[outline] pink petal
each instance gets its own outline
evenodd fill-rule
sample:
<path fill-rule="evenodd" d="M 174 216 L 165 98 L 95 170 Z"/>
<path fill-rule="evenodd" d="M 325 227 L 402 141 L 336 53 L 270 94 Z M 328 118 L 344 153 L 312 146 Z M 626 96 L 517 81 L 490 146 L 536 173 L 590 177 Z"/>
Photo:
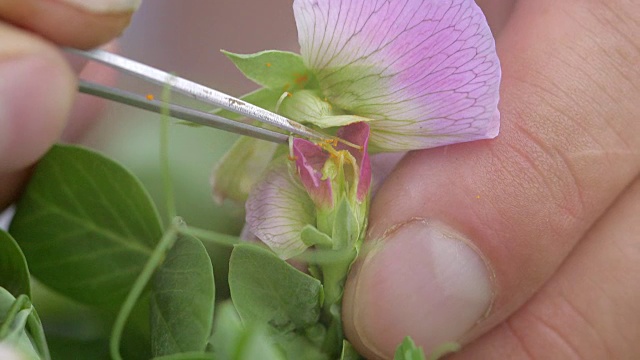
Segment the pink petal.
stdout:
<path fill-rule="evenodd" d="M 496 137 L 499 127 L 497 107 L 499 97 L 500 69 L 493 38 L 484 16 L 474 0 L 294 0 L 294 9 L 303 59 L 316 76 L 324 95 L 334 104 L 350 113 L 373 119 L 371 123 L 371 148 L 380 151 L 395 151 L 427 148 L 459 142 Z"/>
<path fill-rule="evenodd" d="M 371 165 L 368 152 L 368 144 L 370 132 L 370 128 L 368 124 L 364 122 L 358 122 L 346 126 L 338 130 L 337 137 L 345 140 L 356 145 L 361 146 L 361 150 L 338 142 L 337 150 L 348 150 L 355 158 L 360 171 L 357 193 L 357 197 L 358 201 L 363 201 L 368 194 L 371 184 L 372 175 L 371 174 Z"/>
<path fill-rule="evenodd" d="M 250 192 L 246 205 L 246 220 L 249 232 L 255 235 L 273 250 L 280 258 L 287 259 L 301 254 L 307 247 L 300 238 L 301 231 L 304 226 L 315 222 L 315 212 L 313 203 L 298 181 L 291 174 L 285 161 L 282 161 L 269 169 L 263 178 Z"/>
<path fill-rule="evenodd" d="M 314 143 L 303 139 L 297 138 L 293 140 L 293 152 L 297 169 L 304 186 L 316 205 L 322 208 L 331 208 L 333 205 L 333 197 L 330 179 L 323 179 L 322 169 L 330 155 Z"/>

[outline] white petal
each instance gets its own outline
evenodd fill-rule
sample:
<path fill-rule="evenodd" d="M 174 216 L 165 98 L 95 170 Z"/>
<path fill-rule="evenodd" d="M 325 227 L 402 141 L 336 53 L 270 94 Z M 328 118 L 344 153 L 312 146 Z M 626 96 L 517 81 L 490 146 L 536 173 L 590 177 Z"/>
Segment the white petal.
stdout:
<path fill-rule="evenodd" d="M 246 205 L 246 220 L 250 232 L 254 234 L 274 251 L 280 258 L 287 259 L 301 254 L 307 247 L 301 239 L 300 234 L 305 225 L 315 223 L 315 208 L 311 199 L 297 179 L 293 177 L 284 158 L 274 160 L 274 165 L 268 170 L 263 178 L 250 192 Z"/>
<path fill-rule="evenodd" d="M 394 151 L 426 148 L 460 142 L 494 137 L 498 133 L 499 119 L 497 108 L 499 95 L 500 69 L 493 38 L 483 14 L 473 0 L 294 0 L 294 9 L 303 59 L 316 76 L 323 94 L 333 104 L 353 114 L 373 119 L 370 145 L 373 150 Z"/>

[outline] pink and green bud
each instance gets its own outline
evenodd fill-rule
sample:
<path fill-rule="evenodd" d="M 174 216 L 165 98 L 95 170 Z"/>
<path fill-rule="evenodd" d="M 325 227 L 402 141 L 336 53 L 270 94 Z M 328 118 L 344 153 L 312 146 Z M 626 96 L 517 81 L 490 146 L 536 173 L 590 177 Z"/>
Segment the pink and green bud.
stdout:
<path fill-rule="evenodd" d="M 367 150 L 369 135 L 369 124 L 362 122 L 358 122 L 346 126 L 340 129 L 336 135 L 339 140 L 334 144 L 327 143 L 321 144 L 315 144 L 309 141 L 297 138 L 292 141 L 292 154 L 295 161 L 297 171 L 304 186 L 318 209 L 323 210 L 332 210 L 341 198 L 345 197 L 354 205 L 364 202 L 368 194 L 371 183 L 371 167 Z"/>
<path fill-rule="evenodd" d="M 249 195 L 246 206 L 248 230 L 254 234 L 282 258 L 286 259 L 298 255 L 311 245 L 340 248 L 347 246 L 356 246 L 365 219 L 371 180 L 371 168 L 367 150 L 369 134 L 369 125 L 362 122 L 349 125 L 339 130 L 336 136 L 343 141 L 336 144 L 317 144 L 301 139 L 292 140 L 292 152 L 295 162 L 288 165 L 283 158 L 273 164 Z M 312 235 L 317 230 L 325 235 L 310 236 L 306 239 L 331 239 L 331 246 L 326 242 L 303 241 L 302 235 L 303 230 Z M 348 233 L 353 238 L 347 239 L 343 236 L 337 239 L 334 234 Z M 348 225 L 357 228 L 345 230 Z"/>

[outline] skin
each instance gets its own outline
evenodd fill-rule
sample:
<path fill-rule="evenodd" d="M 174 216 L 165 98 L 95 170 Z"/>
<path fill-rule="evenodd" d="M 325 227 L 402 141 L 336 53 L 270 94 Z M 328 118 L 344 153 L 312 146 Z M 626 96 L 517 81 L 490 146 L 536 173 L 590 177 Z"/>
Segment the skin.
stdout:
<path fill-rule="evenodd" d="M 479 0 L 496 35 L 503 71 L 501 94 L 502 129 L 498 139 L 410 153 L 395 169 L 372 201 L 369 239 L 380 239 L 385 230 L 415 218 L 436 218 L 468 235 L 493 271 L 494 300 L 490 311 L 460 340 L 468 345 L 452 359 L 640 358 L 640 290 L 637 285 L 640 272 L 640 150 L 640 21 L 640 4 L 630 0 L 524 0 L 516 1 Z M 0 76 L 5 85 L 0 90 L 0 108 L 12 115 L 0 115 L 0 209 L 17 198 L 31 167 L 63 133 L 77 135 L 91 113 L 85 104 L 75 104 L 76 73 L 57 49 L 57 44 L 91 49 L 117 36 L 130 20 L 131 13 L 92 14 L 52 0 L 13 0 L 0 3 Z M 399 296 L 394 303 L 370 290 L 366 298 L 356 298 L 354 286 L 367 270 L 357 264 L 347 284 L 344 302 L 345 333 L 357 348 L 372 358 L 391 356 L 395 346 L 384 341 L 389 334 L 382 329 L 372 329 L 366 342 L 360 336 L 358 319 L 353 315 L 353 308 L 394 309 L 407 306 Z M 23 76 L 13 70 L 18 66 L 26 69 Z M 467 200 L 479 193 L 484 201 Z M 375 351 L 365 344 L 383 344 Z"/>
<path fill-rule="evenodd" d="M 0 193 L 0 210 L 17 198 L 33 164 L 42 156 L 53 143 L 61 139 L 70 140 L 78 137 L 101 108 L 98 102 L 77 96 L 77 73 L 82 71 L 86 78 L 109 82 L 113 77 L 112 73 L 89 68 L 83 70 L 84 62 L 68 62 L 57 46 L 70 46 L 80 48 L 93 48 L 104 44 L 121 33 L 131 19 L 132 11 L 98 14 L 94 14 L 54 0 L 8 0 L 0 3 L 0 103 Z"/>
<path fill-rule="evenodd" d="M 640 58 L 640 3 L 632 1 L 561 1 L 542 0 L 498 1 L 481 1 L 496 37 L 503 73 L 500 108 L 502 115 L 501 133 L 496 139 L 410 153 L 388 177 L 372 202 L 369 238 L 384 243 L 385 231 L 415 218 L 436 219 L 466 235 L 493 272 L 493 302 L 490 310 L 459 340 L 467 345 L 453 359 L 640 358 L 640 296 L 638 270 L 640 259 L 640 239 L 638 221 L 640 214 Z M 369 312 L 382 319 L 391 314 L 421 313 L 418 304 L 406 300 L 407 296 L 387 296 L 394 282 L 420 283 L 409 274 L 400 279 L 393 272 L 365 267 L 362 259 L 348 279 L 343 308 L 347 337 L 370 358 L 391 358 L 396 344 L 385 341 L 390 336 L 403 336 L 411 330 L 410 316 L 392 318 L 397 322 L 390 329 L 381 321 L 360 319 L 355 313 Z M 385 264 L 391 269 L 415 260 L 410 245 Z M 432 331 L 426 319 L 421 329 Z M 362 285 L 361 279 L 376 279 Z"/>

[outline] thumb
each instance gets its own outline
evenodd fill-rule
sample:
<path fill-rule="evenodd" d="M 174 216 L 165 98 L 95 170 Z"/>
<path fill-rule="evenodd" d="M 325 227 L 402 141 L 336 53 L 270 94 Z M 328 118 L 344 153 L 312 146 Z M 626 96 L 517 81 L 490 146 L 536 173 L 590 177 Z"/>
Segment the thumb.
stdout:
<path fill-rule="evenodd" d="M 357 349 L 371 358 L 391 358 L 395 348 L 405 336 L 410 336 L 428 352 L 447 341 L 468 342 L 504 320 L 527 301 L 555 271 L 583 235 L 640 171 L 640 105 L 637 101 L 637 90 L 640 86 L 640 36 L 640 25 L 631 19 L 640 9 L 637 3 L 622 1 L 593 2 L 539 0 L 518 2 L 512 16 L 497 40 L 504 74 L 501 95 L 502 130 L 497 140 L 471 143 L 410 153 L 389 177 L 372 202 L 368 240 L 371 248 L 354 267 L 345 288 L 343 315 L 347 337 Z"/>

